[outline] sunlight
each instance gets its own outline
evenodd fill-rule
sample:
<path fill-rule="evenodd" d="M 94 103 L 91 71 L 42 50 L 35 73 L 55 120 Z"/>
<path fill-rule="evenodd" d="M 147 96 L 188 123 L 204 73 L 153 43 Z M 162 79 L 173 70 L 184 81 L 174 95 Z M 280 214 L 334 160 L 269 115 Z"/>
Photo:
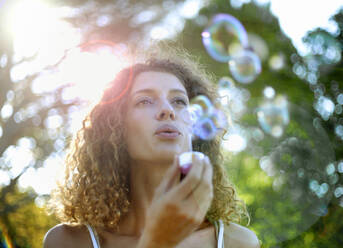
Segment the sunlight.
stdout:
<path fill-rule="evenodd" d="M 61 8 L 53 8 L 42 2 L 37 0 L 28 0 L 24 1 L 18 2 L 9 13 L 8 18 L 9 33 L 13 36 L 14 48 L 16 54 L 23 58 L 32 56 L 37 53 L 49 53 L 49 56 L 44 56 L 46 60 L 55 57 L 67 48 L 79 44 L 80 40 L 79 34 L 75 32 L 70 32 L 72 29 L 71 25 L 60 19 L 68 14 Z"/>
<path fill-rule="evenodd" d="M 76 98 L 86 101 L 90 105 L 98 101 L 106 84 L 113 80 L 118 71 L 128 64 L 126 57 L 127 47 L 123 44 L 115 44 L 109 41 L 93 41 L 82 44 L 82 38 L 81 31 L 62 19 L 73 15 L 78 11 L 71 8 L 50 6 L 39 0 L 20 1 L 12 7 L 8 13 L 7 20 L 8 33 L 12 36 L 14 49 L 14 65 L 10 70 L 11 81 L 18 83 L 31 75 L 39 75 L 33 80 L 31 89 L 34 94 L 42 94 L 54 91 L 62 85 L 68 85 L 67 89 L 62 95 L 63 101 L 67 102 Z M 20 179 L 20 187 L 32 186 L 38 194 L 48 194 L 54 185 L 52 177 L 56 172 L 57 164 L 63 164 L 62 160 L 49 158 L 45 162 L 43 167 L 38 169 L 29 169 Z M 18 146 L 8 150 L 6 158 L 11 158 L 11 175 L 0 174 L 0 184 L 6 183 L 28 164 L 32 162 L 32 155 L 29 149 Z M 73 132 L 78 129 L 85 114 L 84 109 L 80 109 L 70 114 L 71 126 L 69 130 Z M 59 127 L 63 124 L 59 115 L 54 115 L 45 120 L 46 127 L 52 131 Z M 12 116 L 11 105 L 6 105 L 0 112 L 2 117 Z M 56 65 L 63 57 L 63 61 L 53 70 L 47 70 L 47 66 Z M 6 58 L 1 57 L 0 66 L 6 63 Z M 36 56 L 31 60 L 25 60 L 31 56 Z M 17 157 L 18 152 L 24 155 Z"/>
<path fill-rule="evenodd" d="M 128 64 L 128 62 L 119 58 L 116 54 L 115 45 L 110 46 L 99 41 L 101 48 L 94 52 L 83 52 L 79 49 L 74 49 L 67 57 L 59 67 L 60 77 L 63 81 L 74 86 L 68 92 L 69 96 L 74 95 L 91 103 L 93 102 L 97 102 L 101 96 L 103 89 L 109 82 L 113 80 L 116 74 L 124 67 Z"/>

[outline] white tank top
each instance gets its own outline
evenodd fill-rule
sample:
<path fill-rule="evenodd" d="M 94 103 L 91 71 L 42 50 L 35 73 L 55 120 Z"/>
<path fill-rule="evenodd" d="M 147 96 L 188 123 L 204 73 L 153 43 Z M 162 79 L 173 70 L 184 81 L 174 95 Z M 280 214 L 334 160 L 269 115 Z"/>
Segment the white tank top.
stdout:
<path fill-rule="evenodd" d="M 224 248 L 224 225 L 221 219 L 219 221 L 214 223 L 215 227 L 217 243 L 217 248 Z M 100 244 L 98 236 L 95 230 L 88 224 L 86 225 L 90 234 L 92 242 L 94 248 L 100 248 Z"/>

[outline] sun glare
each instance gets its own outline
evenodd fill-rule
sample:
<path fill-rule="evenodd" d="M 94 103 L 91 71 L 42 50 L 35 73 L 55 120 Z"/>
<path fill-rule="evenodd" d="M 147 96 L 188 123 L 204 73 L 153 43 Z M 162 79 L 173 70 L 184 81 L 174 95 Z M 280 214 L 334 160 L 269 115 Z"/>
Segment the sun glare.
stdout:
<path fill-rule="evenodd" d="M 13 38 L 14 50 L 17 60 L 36 55 L 33 61 L 20 63 L 12 68 L 11 75 L 13 81 L 17 82 L 34 73 L 40 73 L 39 77 L 35 79 L 34 88 L 34 93 L 42 93 L 47 90 L 52 90 L 63 84 L 73 85 L 74 91 L 74 95 L 89 102 L 96 101 L 101 93 L 104 86 L 113 79 L 116 73 L 126 64 L 123 59 L 123 50 L 125 50 L 125 46 L 112 43 L 108 41 L 99 41 L 91 43 L 93 47 L 95 43 L 96 50 L 82 49 L 84 45 L 80 46 L 82 38 L 81 32 L 62 19 L 70 14 L 70 9 L 53 7 L 48 5 L 42 1 L 34 0 L 28 0 L 26 1 L 21 1 L 13 7 L 9 14 L 8 20 L 10 32 Z M 44 67 L 55 64 L 67 53 L 67 55 L 54 74 L 43 72 Z M 69 90 L 69 96 L 71 96 L 71 90 Z"/>
<path fill-rule="evenodd" d="M 83 52 L 78 49 L 73 50 L 59 68 L 62 80 L 72 85 L 73 90 L 76 95 L 82 99 L 89 101 L 90 103 L 98 101 L 104 88 L 109 82 L 113 80 L 118 71 L 122 69 L 128 63 L 112 53 L 111 49 L 107 49 L 104 47 L 105 49 L 95 52 Z"/>
<path fill-rule="evenodd" d="M 18 1 L 7 14 L 8 30 L 12 37 L 14 49 L 14 63 L 18 63 L 11 70 L 11 78 L 13 82 L 19 83 L 28 76 L 36 73 L 39 75 L 33 80 L 32 90 L 34 94 L 42 94 L 48 92 L 52 92 L 64 84 L 69 86 L 62 96 L 66 102 L 75 98 L 82 99 L 92 105 L 99 99 L 106 84 L 113 80 L 117 72 L 127 65 L 126 54 L 127 47 L 123 44 L 115 44 L 109 41 L 93 41 L 83 44 L 81 31 L 73 27 L 61 18 L 70 16 L 73 12 L 72 8 L 50 6 L 42 1 L 34 0 Z M 20 183 L 22 187 L 32 186 L 40 194 L 48 193 L 53 186 L 39 179 L 44 178 L 51 179 L 53 161 L 48 159 L 42 168 L 38 170 L 29 169 L 22 177 Z M 71 128 L 79 127 L 77 123 L 81 123 L 83 110 L 69 114 L 72 120 Z M 10 162 L 13 168 L 21 168 L 21 159 Z M 58 124 L 59 119 L 51 119 L 47 128 L 52 128 Z M 45 69 L 49 66 L 57 64 L 63 57 L 63 61 L 52 71 Z M 9 179 L 0 173 L 0 184 Z M 35 55 L 34 59 L 25 61 L 25 59 Z M 1 114 L 8 115 L 10 110 Z M 45 188 L 43 193 L 40 188 Z"/>
<path fill-rule="evenodd" d="M 71 26 L 61 19 L 65 13 L 64 13 L 57 8 L 54 8 L 38 0 L 19 1 L 9 12 L 8 21 L 9 32 L 12 36 L 14 44 L 15 53 L 21 57 L 29 57 L 39 52 L 45 52 L 56 53 L 56 47 L 76 45 L 80 41 L 77 35 L 70 33 Z M 52 51 L 51 47 L 55 47 Z"/>

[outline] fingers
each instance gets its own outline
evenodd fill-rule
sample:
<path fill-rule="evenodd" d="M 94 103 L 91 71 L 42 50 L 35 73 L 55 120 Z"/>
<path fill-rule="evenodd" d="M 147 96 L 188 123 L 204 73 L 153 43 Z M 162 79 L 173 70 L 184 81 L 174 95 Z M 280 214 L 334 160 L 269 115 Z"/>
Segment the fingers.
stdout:
<path fill-rule="evenodd" d="M 192 194 L 187 197 L 188 202 L 192 202 L 188 205 L 194 205 L 193 210 L 195 208 L 199 216 L 203 216 L 207 211 L 211 204 L 213 197 L 213 186 L 212 182 L 213 170 L 208 158 L 209 157 L 206 157 L 204 163 L 205 164 L 204 169 L 205 167 L 204 172 L 203 179 L 200 184 L 196 187 L 192 193 Z"/>
<path fill-rule="evenodd" d="M 211 164 L 210 164 L 208 159 L 206 160 L 204 156 L 194 156 L 192 159 L 192 166 L 189 172 L 182 182 L 173 189 L 173 197 L 177 200 L 181 201 L 187 199 L 192 193 L 200 184 L 204 179 L 205 167 L 209 167 L 211 171 L 212 167 Z M 208 161 L 206 164 L 204 161 Z M 213 181 L 209 181 L 210 184 Z"/>

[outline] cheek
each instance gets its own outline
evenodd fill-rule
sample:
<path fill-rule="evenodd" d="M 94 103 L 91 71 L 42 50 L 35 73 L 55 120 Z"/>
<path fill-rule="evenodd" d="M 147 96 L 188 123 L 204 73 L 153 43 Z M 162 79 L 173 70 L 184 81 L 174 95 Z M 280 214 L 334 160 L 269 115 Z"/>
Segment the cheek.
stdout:
<path fill-rule="evenodd" d="M 128 148 L 129 153 L 131 157 L 136 157 L 143 152 L 147 147 L 150 141 L 149 136 L 152 132 L 151 123 L 151 118 L 148 117 L 146 113 L 129 112 L 130 117 L 126 119 L 126 132 L 125 136 Z"/>

